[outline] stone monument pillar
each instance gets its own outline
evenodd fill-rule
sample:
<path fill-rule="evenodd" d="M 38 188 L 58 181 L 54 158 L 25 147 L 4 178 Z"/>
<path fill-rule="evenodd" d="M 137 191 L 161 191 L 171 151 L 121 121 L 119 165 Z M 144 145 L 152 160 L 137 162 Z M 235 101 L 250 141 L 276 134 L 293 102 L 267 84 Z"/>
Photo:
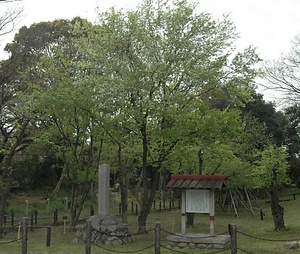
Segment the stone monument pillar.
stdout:
<path fill-rule="evenodd" d="M 110 186 L 110 166 L 106 164 L 100 164 L 98 170 L 98 215 L 104 218 L 105 217 L 109 215 L 110 215 L 110 190 L 109 192 Z"/>
<path fill-rule="evenodd" d="M 93 243 L 98 243 L 108 245 L 119 245 L 128 243 L 132 241 L 130 233 L 128 229 L 127 224 L 118 224 L 116 216 L 110 214 L 110 166 L 106 164 L 100 164 L 98 170 L 98 215 L 94 215 L 89 218 L 89 220 L 93 229 L 91 238 Z M 76 228 L 76 237 L 74 240 L 75 243 L 84 242 L 86 239 L 87 230 L 85 225 L 77 225 Z"/>

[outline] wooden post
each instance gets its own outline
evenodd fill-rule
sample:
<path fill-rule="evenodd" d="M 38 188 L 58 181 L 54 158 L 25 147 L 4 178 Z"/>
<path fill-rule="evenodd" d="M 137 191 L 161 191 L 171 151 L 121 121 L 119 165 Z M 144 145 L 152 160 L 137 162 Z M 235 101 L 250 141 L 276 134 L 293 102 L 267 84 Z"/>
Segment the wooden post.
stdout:
<path fill-rule="evenodd" d="M 160 254 L 160 244 L 161 240 L 160 233 L 160 222 L 156 222 L 155 225 L 155 254 Z"/>
<path fill-rule="evenodd" d="M 11 215 L 11 226 L 14 226 L 14 212 L 12 212 Z"/>
<path fill-rule="evenodd" d="M 34 215 L 32 212 L 30 219 L 30 231 L 33 231 L 33 225 L 34 219 Z"/>
<path fill-rule="evenodd" d="M 47 232 L 46 243 L 46 247 L 50 247 L 51 239 L 51 226 L 47 226 Z"/>
<path fill-rule="evenodd" d="M 94 214 L 94 209 L 92 205 L 90 207 L 90 216 L 93 216 Z"/>
<path fill-rule="evenodd" d="M 17 238 L 18 242 L 20 240 L 21 230 L 21 222 L 19 222 L 18 227 Z"/>
<path fill-rule="evenodd" d="M 58 223 L 58 211 L 56 208 L 54 212 L 53 222 L 53 226 L 56 226 Z"/>
<path fill-rule="evenodd" d="M 231 240 L 231 254 L 237 254 L 237 229 L 236 224 L 229 223 L 231 224 L 228 225 L 229 231 L 229 232 Z"/>
<path fill-rule="evenodd" d="M 215 217 L 214 210 L 215 208 L 214 191 L 212 188 L 210 191 L 209 189 L 209 204 L 210 220 L 210 235 L 213 236 L 214 236 L 214 221 Z"/>
<path fill-rule="evenodd" d="M 175 219 L 175 218 L 174 214 L 171 214 L 172 220 L 171 234 L 172 233 L 174 233 Z"/>
<path fill-rule="evenodd" d="M 138 214 L 138 204 L 136 204 L 136 217 Z"/>
<path fill-rule="evenodd" d="M 122 205 L 123 204 L 119 203 L 119 214 L 123 213 L 122 212 Z"/>
<path fill-rule="evenodd" d="M 71 221 L 73 224 L 76 218 L 76 214 L 77 212 L 76 208 L 75 208 L 72 213 L 71 216 Z"/>
<path fill-rule="evenodd" d="M 49 214 L 49 209 L 50 201 L 48 197 L 46 200 L 46 213 Z"/>
<path fill-rule="evenodd" d="M 184 235 L 186 234 L 186 190 L 184 190 L 186 189 L 182 190 L 181 195 L 181 234 Z"/>
<path fill-rule="evenodd" d="M 264 214 L 263 209 L 260 209 L 260 216 L 261 220 L 264 220 Z"/>
<path fill-rule="evenodd" d="M 87 220 L 86 223 L 86 249 L 85 254 L 91 254 L 91 241 L 92 233 L 91 224 L 91 220 Z"/>
<path fill-rule="evenodd" d="M 67 216 L 65 216 L 67 215 L 63 216 L 63 220 L 64 230 L 64 236 L 66 233 L 66 228 Z"/>
<path fill-rule="evenodd" d="M 27 219 L 28 218 L 24 217 L 22 219 L 22 254 L 27 254 Z"/>
<path fill-rule="evenodd" d="M 39 211 L 35 210 L 34 215 L 34 222 L 36 226 L 37 224 L 37 222 L 38 212 Z"/>

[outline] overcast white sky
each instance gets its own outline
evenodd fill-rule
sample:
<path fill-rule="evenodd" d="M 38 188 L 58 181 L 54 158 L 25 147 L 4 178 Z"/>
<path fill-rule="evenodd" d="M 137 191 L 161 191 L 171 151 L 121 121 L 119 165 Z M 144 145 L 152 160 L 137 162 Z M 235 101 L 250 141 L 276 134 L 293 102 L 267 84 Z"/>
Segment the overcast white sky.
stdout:
<path fill-rule="evenodd" d="M 212 13 L 217 18 L 221 18 L 224 13 L 230 14 L 231 19 L 233 20 L 241 37 L 237 42 L 240 49 L 252 45 L 256 47 L 262 58 L 269 60 L 275 59 L 279 57 L 281 53 L 286 53 L 290 48 L 290 42 L 296 35 L 300 33 L 300 0 L 196 0 L 199 4 L 199 10 Z M 53 20 L 59 18 L 71 19 L 75 16 L 80 16 L 95 21 L 97 7 L 99 12 L 104 11 L 113 6 L 120 8 L 131 9 L 135 8 L 142 0 L 22 0 L 22 1 L 5 4 L 0 4 L 0 13 L 9 6 L 14 6 L 16 5 L 24 7 L 24 16 L 18 26 L 24 25 L 29 26 L 34 22 Z M 2 45 L 12 40 L 12 35 L 3 40 Z"/>
<path fill-rule="evenodd" d="M 240 38 L 236 43 L 239 49 L 243 49 L 251 45 L 255 46 L 261 57 L 266 60 L 274 60 L 280 57 L 281 53 L 287 53 L 291 46 L 291 41 L 296 35 L 300 34 L 300 0 L 193 0 L 199 3 L 199 11 L 211 12 L 215 18 L 222 18 L 222 14 L 229 14 L 237 28 L 237 32 L 240 33 Z M 0 15 L 7 7 L 17 5 L 24 8 L 24 16 L 18 26 L 20 27 L 24 25 L 28 27 L 35 22 L 54 20 L 60 18 L 71 19 L 76 16 L 89 19 L 91 21 L 95 21 L 97 11 L 102 12 L 114 6 L 118 8 L 133 9 L 143 0 L 22 0 L 18 2 L 0 4 Z M 2 38 L 0 49 L 0 56 L 3 55 L 3 48 L 6 43 L 12 41 L 13 35 Z"/>

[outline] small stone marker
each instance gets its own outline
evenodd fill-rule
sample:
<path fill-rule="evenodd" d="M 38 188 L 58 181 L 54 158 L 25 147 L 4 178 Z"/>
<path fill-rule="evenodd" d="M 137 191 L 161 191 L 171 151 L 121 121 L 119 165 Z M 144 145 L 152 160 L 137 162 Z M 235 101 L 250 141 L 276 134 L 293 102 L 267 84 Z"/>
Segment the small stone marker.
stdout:
<path fill-rule="evenodd" d="M 289 249 L 298 249 L 299 247 L 299 243 L 297 241 L 293 241 L 293 242 L 286 243 L 284 246 L 284 248 Z"/>

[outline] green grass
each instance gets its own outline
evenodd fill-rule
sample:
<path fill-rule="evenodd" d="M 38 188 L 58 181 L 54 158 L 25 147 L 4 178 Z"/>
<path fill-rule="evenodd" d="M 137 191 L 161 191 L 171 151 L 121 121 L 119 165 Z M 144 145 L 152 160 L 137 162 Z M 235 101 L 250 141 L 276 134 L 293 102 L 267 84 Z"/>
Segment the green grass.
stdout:
<path fill-rule="evenodd" d="M 281 203 L 285 210 L 285 220 L 286 230 L 279 232 L 274 231 L 273 222 L 268 202 L 261 201 L 265 214 L 264 220 L 260 219 L 259 209 L 254 210 L 258 213 L 254 216 L 240 206 L 239 216 L 235 217 L 232 210 L 223 211 L 217 208 L 215 222 L 215 234 L 228 234 L 228 223 L 235 223 L 239 232 L 238 235 L 238 246 L 241 250 L 245 250 L 249 253 L 259 254 L 262 253 L 270 254 L 289 253 L 300 253 L 300 249 L 296 250 L 285 250 L 283 246 L 286 243 L 296 239 L 300 241 L 300 198 L 295 200 L 287 201 Z M 133 236 L 133 242 L 122 246 L 92 246 L 92 253 L 113 253 L 117 252 L 124 253 L 137 253 L 154 254 L 154 247 L 146 248 L 154 244 L 154 230 L 155 222 L 160 221 L 162 230 L 162 245 L 167 246 L 166 238 L 169 232 L 180 232 L 181 224 L 180 210 L 174 210 L 160 212 L 156 211 L 151 212 L 147 223 L 147 227 L 149 231 L 147 235 L 139 235 L 135 234 L 137 229 L 137 217 L 133 214 L 129 213 L 129 228 Z M 54 254 L 75 253 L 73 254 L 85 253 L 85 244 L 74 244 L 75 232 L 67 230 L 65 234 L 62 224 L 56 227 L 52 227 L 51 246 L 46 248 L 46 225 L 40 228 L 36 228 L 32 231 L 28 230 L 28 254 Z M 14 232 L 10 232 L 2 239 L 0 239 L 0 254 L 8 254 L 21 253 L 22 244 L 21 241 L 7 244 L 3 243 L 17 239 L 18 233 L 17 227 Z M 187 229 L 188 232 L 209 233 L 209 222 L 208 215 L 204 214 L 196 214 L 194 226 Z M 180 251 L 184 253 L 213 253 L 217 250 L 189 250 L 185 249 Z M 160 252 L 164 254 L 175 252 L 162 248 Z M 88 216 L 88 208 L 83 214 L 83 222 Z M 47 222 L 41 221 L 42 225 L 51 224 L 51 216 Z M 113 213 L 117 214 L 118 210 L 117 206 L 112 208 Z M 63 214 L 62 211 L 59 216 L 60 222 Z M 230 253 L 230 250 L 221 252 L 222 253 Z M 280 241 L 266 241 L 266 239 L 276 240 Z M 243 251 L 238 252 L 243 254 Z"/>

